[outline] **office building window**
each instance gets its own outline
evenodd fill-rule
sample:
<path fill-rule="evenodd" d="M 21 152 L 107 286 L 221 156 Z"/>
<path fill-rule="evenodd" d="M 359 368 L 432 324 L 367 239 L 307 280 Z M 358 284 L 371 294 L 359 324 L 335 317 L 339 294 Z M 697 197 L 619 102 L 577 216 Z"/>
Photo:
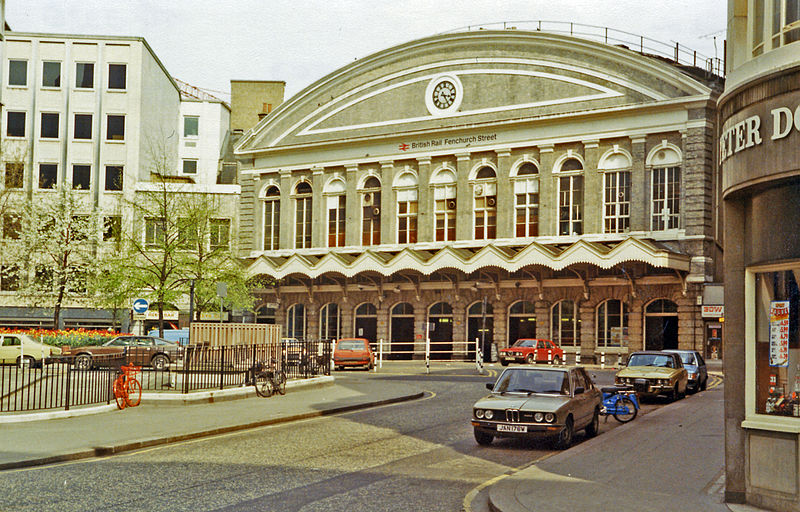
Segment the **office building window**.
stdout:
<path fill-rule="evenodd" d="M 106 172 L 105 181 L 105 191 L 121 191 L 123 188 L 123 166 L 113 165 L 107 165 L 105 168 Z"/>
<path fill-rule="evenodd" d="M 92 89 L 94 86 L 94 63 L 76 63 L 76 82 L 75 87 L 78 88 Z"/>
<path fill-rule="evenodd" d="M 75 114 L 74 123 L 74 133 L 73 135 L 74 139 L 89 140 L 92 138 L 92 114 Z"/>
<path fill-rule="evenodd" d="M 126 89 L 126 64 L 109 64 L 109 73 L 108 88 L 111 89 L 122 90 Z"/>
<path fill-rule="evenodd" d="M 73 166 L 72 185 L 73 189 L 82 190 L 89 190 L 90 186 L 90 171 L 91 167 L 89 165 L 75 164 Z"/>
<path fill-rule="evenodd" d="M 8 137 L 25 137 L 26 121 L 26 112 L 21 112 L 7 111 L 7 123 L 6 128 Z"/>
<path fill-rule="evenodd" d="M 182 161 L 183 167 L 183 174 L 197 174 L 197 167 L 198 161 L 194 159 L 185 159 Z"/>
<path fill-rule="evenodd" d="M 121 216 L 111 216 L 107 217 L 104 217 L 103 221 L 104 225 L 103 237 L 103 241 L 119 241 L 121 237 L 122 220 Z"/>
<path fill-rule="evenodd" d="M 362 219 L 362 245 L 368 246 L 380 244 L 381 219 L 381 182 L 375 177 L 371 175 L 366 181 L 361 191 Z"/>
<path fill-rule="evenodd" d="M 184 137 L 190 138 L 193 137 L 198 137 L 199 131 L 199 117 L 195 116 L 184 116 Z"/>
<path fill-rule="evenodd" d="M 41 113 L 41 121 L 40 134 L 41 138 L 53 138 L 57 139 L 59 136 L 59 113 Z"/>
<path fill-rule="evenodd" d="M 42 87 L 58 88 L 61 87 L 61 62 L 48 62 L 43 62 Z"/>
<path fill-rule="evenodd" d="M 7 189 L 19 189 L 23 188 L 24 172 L 24 164 L 20 162 L 6 162 L 5 167 L 5 177 L 4 184 Z"/>
<path fill-rule="evenodd" d="M 211 219 L 209 228 L 210 230 L 210 250 L 216 250 L 218 249 L 223 250 L 228 249 L 230 244 L 230 219 Z"/>
<path fill-rule="evenodd" d="M 9 60 L 9 69 L 8 86 L 18 86 L 23 87 L 27 86 L 27 60 Z"/>
<path fill-rule="evenodd" d="M 39 179 L 38 184 L 40 189 L 53 189 L 56 187 L 58 180 L 58 168 L 57 164 L 40 164 L 39 169 Z"/>
<path fill-rule="evenodd" d="M 274 186 L 270 186 L 265 192 L 263 198 L 264 202 L 263 213 L 264 226 L 263 241 L 263 250 L 276 250 L 279 248 L 280 228 L 280 193 L 278 188 Z"/>
<path fill-rule="evenodd" d="M 123 141 L 125 138 L 125 115 L 107 115 L 107 140 L 112 141 Z"/>
<path fill-rule="evenodd" d="M 294 201 L 295 199 L 295 248 L 311 248 L 312 223 L 313 216 L 312 203 L 312 189 L 309 183 L 305 182 L 299 182 L 295 188 Z"/>
<path fill-rule="evenodd" d="M 534 164 L 530 162 L 525 162 L 519 167 L 513 182 L 515 198 L 515 233 L 517 237 L 531 237 L 538 236 L 539 178 L 538 180 L 539 171 L 538 167 Z"/>

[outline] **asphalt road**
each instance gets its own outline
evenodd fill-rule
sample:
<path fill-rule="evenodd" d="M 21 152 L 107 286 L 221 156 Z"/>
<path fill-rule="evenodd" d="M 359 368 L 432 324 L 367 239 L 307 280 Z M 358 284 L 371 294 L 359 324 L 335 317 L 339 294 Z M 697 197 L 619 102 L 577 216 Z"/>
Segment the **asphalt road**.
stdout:
<path fill-rule="evenodd" d="M 496 440 L 489 448 L 476 445 L 469 422 L 472 403 L 487 392 L 483 384 L 492 378 L 476 376 L 474 371 L 464 367 L 433 375 L 396 373 L 336 372 L 339 384 L 358 379 L 395 379 L 416 384 L 427 392 L 424 399 L 333 416 L 257 429 L 92 460 L 0 473 L 3 491 L 0 506 L 3 511 L 118 511 L 159 510 L 182 511 L 218 510 L 233 511 L 397 511 L 420 510 L 451 512 L 461 510 L 464 497 L 479 485 L 499 475 L 543 457 L 553 450 L 548 441 Z M 613 372 L 594 371 L 599 384 L 607 384 Z M 618 424 L 613 420 L 601 423 L 601 433 Z M 645 410 L 659 406 L 645 403 Z M 582 432 L 575 441 L 582 442 Z"/>

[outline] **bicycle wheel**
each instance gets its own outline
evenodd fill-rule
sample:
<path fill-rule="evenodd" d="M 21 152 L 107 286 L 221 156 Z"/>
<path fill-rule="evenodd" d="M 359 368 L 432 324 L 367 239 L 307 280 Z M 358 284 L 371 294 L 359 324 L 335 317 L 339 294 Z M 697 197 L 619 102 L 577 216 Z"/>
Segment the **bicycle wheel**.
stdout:
<path fill-rule="evenodd" d="M 119 410 L 126 408 L 126 402 L 127 388 L 123 378 L 120 374 L 115 380 L 113 384 L 113 393 L 115 400 L 117 406 Z"/>
<path fill-rule="evenodd" d="M 125 400 L 128 407 L 133 407 L 138 406 L 141 401 L 142 388 L 140 383 L 137 379 L 133 378 L 129 378 L 127 384 L 127 392 Z"/>
<path fill-rule="evenodd" d="M 282 395 L 285 395 L 286 389 L 286 381 L 287 381 L 285 372 L 282 370 L 278 370 L 275 375 L 275 387 L 277 392 Z"/>
<path fill-rule="evenodd" d="M 261 397 L 270 397 L 274 392 L 272 383 L 265 372 L 257 372 L 254 377 L 254 385 L 257 395 Z"/>
<path fill-rule="evenodd" d="M 614 418 L 621 423 L 626 423 L 632 420 L 637 416 L 638 410 L 632 400 L 626 396 L 620 395 L 616 401 L 614 406 L 615 410 L 614 414 Z"/>

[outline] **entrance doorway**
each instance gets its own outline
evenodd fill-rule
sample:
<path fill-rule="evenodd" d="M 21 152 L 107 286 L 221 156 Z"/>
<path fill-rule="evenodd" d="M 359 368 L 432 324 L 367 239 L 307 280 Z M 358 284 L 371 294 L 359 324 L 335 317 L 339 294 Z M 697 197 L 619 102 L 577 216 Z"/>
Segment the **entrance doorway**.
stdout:
<path fill-rule="evenodd" d="M 479 340 L 484 362 L 490 362 L 491 358 L 491 347 L 493 339 L 493 309 L 491 304 L 486 303 L 485 316 L 483 313 L 483 302 L 478 302 L 470 306 L 468 310 L 467 341 L 468 345 L 468 356 L 469 360 L 474 360 L 475 356 L 475 339 Z"/>
<path fill-rule="evenodd" d="M 432 306 L 429 310 L 429 331 L 431 359 L 451 359 L 453 354 L 453 325 L 452 308 L 448 303 L 440 302 Z"/>
<path fill-rule="evenodd" d="M 529 301 L 518 301 L 511 306 L 509 313 L 508 346 L 510 346 L 519 339 L 526 338 L 536 338 L 536 319 L 534 303 Z"/>
<path fill-rule="evenodd" d="M 414 321 L 413 306 L 408 303 L 400 303 L 392 307 L 390 317 L 390 342 L 391 352 L 387 358 L 390 359 L 401 359 L 408 360 L 412 359 L 414 348 Z"/>
<path fill-rule="evenodd" d="M 371 303 L 364 303 L 356 308 L 355 315 L 354 336 L 367 339 L 374 351 L 377 351 L 377 309 L 375 305 Z"/>
<path fill-rule="evenodd" d="M 645 314 L 645 341 L 644 346 L 645 350 L 655 350 L 678 349 L 678 321 L 677 304 L 671 301 L 664 299 L 659 299 L 652 302 L 647 306 Z"/>

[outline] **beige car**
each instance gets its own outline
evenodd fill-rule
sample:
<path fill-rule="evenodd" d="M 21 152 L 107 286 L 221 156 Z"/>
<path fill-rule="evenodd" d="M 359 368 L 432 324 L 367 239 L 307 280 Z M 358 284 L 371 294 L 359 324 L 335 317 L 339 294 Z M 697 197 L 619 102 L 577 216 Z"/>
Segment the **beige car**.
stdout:
<path fill-rule="evenodd" d="M 615 377 L 615 383 L 619 385 L 631 385 L 637 393 L 648 395 L 666 395 L 674 401 L 685 396 L 688 383 L 688 371 L 683 365 L 680 356 L 676 353 L 657 351 L 642 351 L 632 353 L 628 359 L 626 367 L 618 371 Z"/>
<path fill-rule="evenodd" d="M 602 394 L 594 385 L 593 381 L 582 367 L 554 367 L 537 366 L 507 368 L 494 384 L 486 384 L 492 393 L 474 404 L 471 422 L 477 444 L 489 445 L 495 437 L 526 437 L 549 436 L 555 438 L 558 447 L 564 449 L 572 445 L 574 433 L 584 429 L 587 436 L 594 436 L 598 433 Z"/>
<path fill-rule="evenodd" d="M 44 358 L 60 355 L 61 351 L 60 348 L 38 342 L 29 336 L 24 334 L 4 334 L 0 336 L 0 363 L 9 364 L 40 366 Z"/>

